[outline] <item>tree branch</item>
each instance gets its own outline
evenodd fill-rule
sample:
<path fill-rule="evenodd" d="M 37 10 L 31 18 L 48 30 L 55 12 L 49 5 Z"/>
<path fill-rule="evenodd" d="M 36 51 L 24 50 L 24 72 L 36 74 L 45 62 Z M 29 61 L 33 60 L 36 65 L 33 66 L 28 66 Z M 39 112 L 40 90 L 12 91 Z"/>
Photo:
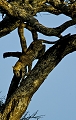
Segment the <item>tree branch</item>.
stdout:
<path fill-rule="evenodd" d="M 30 17 L 28 21 L 26 21 L 30 24 L 29 25 L 33 26 L 36 30 L 37 31 L 45 35 L 50 36 L 55 36 L 59 37 L 61 33 L 69 27 L 76 24 L 76 18 L 75 18 L 72 20 L 70 20 L 64 23 L 58 27 L 54 28 L 48 28 L 39 23 L 38 20 L 34 19 L 36 18 Z"/>
<path fill-rule="evenodd" d="M 8 34 L 19 26 L 20 22 L 21 21 L 16 18 L 14 18 L 6 16 L 0 23 L 0 38 Z"/>
<path fill-rule="evenodd" d="M 75 18 L 76 14 L 75 12 L 75 16 L 73 16 L 73 12 L 76 11 L 76 0 L 72 5 L 64 3 L 63 4 L 59 1 L 61 0 L 52 0 L 54 1 L 50 0 L 49 1 L 47 0 L 48 2 L 49 3 L 55 8 L 58 10 L 59 10 L 64 14 L 70 17 Z M 75 8 L 74 11 L 71 9 Z"/>
<path fill-rule="evenodd" d="M 21 77 L 18 77 L 18 78 L 14 75 L 11 82 L 8 92 L 5 103 L 6 105 L 8 100 L 16 90 L 18 87 L 19 83 L 21 79 Z M 4 108 L 3 107 L 3 109 L 4 109 Z"/>
<path fill-rule="evenodd" d="M 38 20 L 37 20 L 33 17 L 32 16 L 36 14 L 38 11 L 34 10 L 36 11 L 32 13 L 33 12 L 30 10 L 31 12 L 29 13 L 28 14 L 28 9 L 23 9 L 21 5 L 21 7 L 17 5 L 14 5 L 14 8 L 13 6 L 11 7 L 10 8 L 12 12 L 13 13 L 9 12 L 8 14 L 12 16 L 13 16 L 13 20 L 14 19 L 16 19 L 14 17 L 16 17 L 16 18 L 25 21 L 23 22 L 28 22 L 29 25 L 31 25 L 31 27 L 35 27 L 36 31 L 37 31 L 45 35 L 51 36 L 55 36 L 60 37 L 60 34 L 69 27 L 76 24 L 76 18 L 75 18 L 72 20 L 66 22 L 60 26 L 56 28 L 48 28 L 39 23 Z M 5 31 L 7 35 L 7 31 L 8 33 L 11 31 L 11 25 L 9 25 L 9 29 L 10 28 L 8 32 L 8 29 L 3 30 L 3 34 Z M 3 2 L 0 4 L 3 8 L 4 5 L 2 4 L 5 2 Z M 40 3 L 43 3 L 44 5 L 45 1 L 45 0 L 42 2 L 41 0 Z M 30 7 L 28 5 L 27 7 L 30 9 Z M 8 8 L 8 4 L 4 4 L 7 5 Z M 15 29 L 17 26 L 14 27 L 14 28 Z M 13 24 L 12 28 L 14 26 Z M 5 0 L 1 0 L 3 1 Z M 36 2 L 35 0 L 34 2 Z M 12 29 L 13 31 L 13 28 Z M 2 34 L 2 31 L 1 32 Z"/>
<path fill-rule="evenodd" d="M 62 59 L 64 57 L 68 54 L 74 51 L 76 51 L 76 34 L 71 36 L 68 35 L 60 39 L 60 41 L 58 41 L 55 45 L 48 49 L 44 55 L 42 57 L 37 63 L 33 69 L 30 73 L 30 76 L 29 74 L 25 80 L 23 80 L 23 81 L 19 87 L 9 99 L 5 107 L 5 111 L 4 109 L 1 120 L 6 120 L 6 119 L 9 113 L 9 119 L 14 120 L 19 120 L 22 115 L 26 110 L 29 103 L 31 99 L 31 98 L 33 95 L 44 81 L 45 79 L 48 75 Z"/>

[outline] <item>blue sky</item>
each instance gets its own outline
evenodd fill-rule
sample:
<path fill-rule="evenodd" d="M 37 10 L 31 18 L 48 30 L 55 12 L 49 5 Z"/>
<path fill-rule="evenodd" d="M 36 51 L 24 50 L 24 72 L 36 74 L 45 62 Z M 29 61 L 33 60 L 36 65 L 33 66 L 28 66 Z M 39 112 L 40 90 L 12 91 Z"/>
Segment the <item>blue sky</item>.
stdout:
<path fill-rule="evenodd" d="M 54 69 L 48 76 L 44 82 L 32 98 L 28 108 L 27 111 L 31 112 L 29 113 L 31 114 L 38 110 L 39 110 L 38 115 L 46 115 L 42 118 L 40 119 L 45 120 L 76 120 L 76 72 L 75 74 L 76 68 L 76 52 L 73 52 L 65 57 Z M 2 91 L 0 95 L 0 97 L 5 96 L 6 96 L 9 86 L 13 76 L 13 72 L 12 68 L 17 60 L 17 58 L 12 58 L 14 57 L 3 59 L 3 53 L 7 51 L 21 51 L 21 49 L 19 39 L 17 32 L 17 29 L 16 29 L 8 35 L 4 37 L 0 38 L 0 91 Z M 41 13 L 37 15 L 38 20 L 44 25 L 48 27 L 55 27 L 60 25 L 66 21 L 70 19 L 69 17 L 62 15 L 57 16 L 48 14 L 49 13 Z M 72 26 L 62 33 L 62 35 L 68 34 L 69 33 L 74 34 L 76 31 L 76 26 Z M 25 29 L 25 36 L 27 40 L 28 46 L 32 41 L 32 37 L 30 32 Z M 55 37 L 48 37 L 41 34 L 39 34 L 39 38 L 43 38 L 49 40 L 56 40 L 59 38 Z M 50 45 L 46 45 L 46 49 L 50 47 Z"/>

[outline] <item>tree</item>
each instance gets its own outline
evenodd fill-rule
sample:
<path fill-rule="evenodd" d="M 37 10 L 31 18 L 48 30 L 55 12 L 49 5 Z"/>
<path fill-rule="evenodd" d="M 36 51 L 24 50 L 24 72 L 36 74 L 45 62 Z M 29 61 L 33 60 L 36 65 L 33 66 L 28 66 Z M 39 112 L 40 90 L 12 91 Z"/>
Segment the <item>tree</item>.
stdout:
<path fill-rule="evenodd" d="M 15 29 L 18 28 L 18 34 L 20 39 L 22 50 L 22 52 L 8 52 L 4 53 L 4 57 L 11 57 L 9 56 L 18 57 L 22 60 L 24 58 L 22 57 L 26 58 L 25 53 L 26 55 L 27 49 L 29 53 L 32 49 L 32 47 L 30 47 L 30 51 L 27 47 L 27 41 L 24 36 L 24 28 L 28 29 L 32 34 L 33 44 L 36 43 L 37 43 L 37 49 L 33 52 L 35 53 L 36 51 L 36 54 L 28 54 L 31 56 L 27 56 L 31 59 L 32 55 L 37 55 L 33 57 L 36 59 L 37 57 L 38 59 L 38 61 L 34 68 L 35 69 L 30 70 L 31 66 L 31 64 L 32 63 L 28 64 L 29 72 L 30 73 L 26 74 L 27 70 L 27 68 L 25 65 L 25 71 L 21 69 L 20 68 L 19 74 L 21 75 L 17 76 L 16 77 L 15 71 L 10 85 L 5 103 L 2 105 L 1 106 L 0 120 L 19 120 L 23 114 L 26 110 L 34 93 L 35 93 L 48 75 L 63 58 L 68 54 L 74 51 L 76 51 L 76 44 L 75 39 L 76 41 L 76 37 L 75 33 L 74 35 L 69 34 L 65 36 L 62 36 L 61 33 L 67 29 L 69 27 L 76 24 L 76 1 L 74 0 L 63 1 L 57 0 L 33 0 L 11 0 L 5 1 L 7 0 L 1 0 L 0 3 L 0 11 L 3 17 L 2 21 L 0 23 L 0 37 L 2 37 L 8 34 Z M 40 12 L 48 12 L 57 15 L 63 14 L 68 16 L 72 19 L 68 21 L 67 21 L 61 25 L 55 28 L 48 28 L 42 25 L 34 16 Z M 41 33 L 47 36 L 55 36 L 59 38 L 58 41 L 55 42 L 53 46 L 49 48 L 45 53 L 43 48 L 42 52 L 41 49 L 38 53 L 37 50 L 41 48 L 40 44 L 39 47 L 37 41 L 45 41 L 41 39 L 38 39 L 38 34 L 37 32 Z M 33 62 L 34 59 L 32 59 L 31 63 L 32 62 Z M 23 62 L 26 62 L 21 61 L 20 65 Z M 24 72 L 24 76 L 22 76 L 23 72 Z M 27 77 L 24 78 L 25 74 Z M 21 80 L 22 77 L 22 82 Z"/>

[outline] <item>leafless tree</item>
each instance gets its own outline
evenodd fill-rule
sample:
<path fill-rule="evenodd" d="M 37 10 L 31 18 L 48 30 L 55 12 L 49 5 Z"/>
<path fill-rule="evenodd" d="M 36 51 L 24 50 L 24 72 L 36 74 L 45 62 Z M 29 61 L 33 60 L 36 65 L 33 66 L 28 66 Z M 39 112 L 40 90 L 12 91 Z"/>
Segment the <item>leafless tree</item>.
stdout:
<path fill-rule="evenodd" d="M 26 110 L 34 93 L 35 93 L 48 75 L 63 58 L 68 54 L 74 51 L 76 51 L 76 34 L 72 35 L 68 33 L 68 35 L 64 36 L 62 36 L 62 32 L 66 30 L 69 27 L 76 24 L 76 1 L 74 0 L 26 0 L 0 0 L 0 14 L 1 12 L 3 18 L 0 22 L 0 37 L 2 37 L 8 34 L 12 31 L 18 28 L 18 34 L 20 39 L 22 50 L 22 52 L 7 52 L 3 54 L 3 57 L 11 57 L 9 56 L 18 57 L 19 59 L 17 68 L 18 67 L 19 68 L 19 64 L 21 68 L 16 71 L 16 65 L 13 71 L 14 71 L 14 75 L 10 84 L 5 103 L 0 106 L 0 120 L 20 120 L 20 119 Z M 68 21 L 57 27 L 53 28 L 49 28 L 42 25 L 34 16 L 35 16 L 40 12 L 46 12 L 51 13 L 57 15 L 63 14 L 70 17 L 72 19 Z M 49 48 L 45 53 L 44 51 L 45 47 L 45 46 L 42 45 L 42 42 L 46 40 L 38 39 L 38 32 L 43 34 L 47 36 L 54 36 L 58 37 L 58 41 L 55 41 L 53 46 Z M 24 28 L 28 29 L 31 32 L 33 41 L 29 47 L 28 49 L 27 46 L 27 41 L 24 36 Z M 34 68 L 31 71 L 31 66 L 34 59 L 38 59 L 38 61 Z M 27 65 L 29 70 L 27 73 Z M 52 44 L 51 40 L 49 44 Z M 42 47 L 44 48 L 43 50 L 40 48 Z"/>

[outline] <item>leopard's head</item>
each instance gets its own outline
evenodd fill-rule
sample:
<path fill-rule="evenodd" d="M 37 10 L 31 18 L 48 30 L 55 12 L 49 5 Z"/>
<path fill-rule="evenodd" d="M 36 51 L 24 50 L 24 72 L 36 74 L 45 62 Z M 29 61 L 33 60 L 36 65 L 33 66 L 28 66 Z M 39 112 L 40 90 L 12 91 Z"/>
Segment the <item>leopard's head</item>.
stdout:
<path fill-rule="evenodd" d="M 17 62 L 13 68 L 13 72 L 16 77 L 21 77 L 22 75 L 22 66 L 21 62 Z"/>

